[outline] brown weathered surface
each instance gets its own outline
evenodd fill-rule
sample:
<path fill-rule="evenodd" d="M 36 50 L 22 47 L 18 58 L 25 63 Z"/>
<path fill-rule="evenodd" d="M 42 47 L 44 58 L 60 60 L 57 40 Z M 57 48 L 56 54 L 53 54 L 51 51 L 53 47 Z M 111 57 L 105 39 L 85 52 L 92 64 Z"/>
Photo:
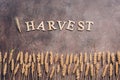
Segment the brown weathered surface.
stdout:
<path fill-rule="evenodd" d="M 104 51 L 108 50 L 113 51 L 120 50 L 120 22 L 120 1 L 118 0 L 0 0 L 0 50 L 4 51 L 12 48 L 16 48 L 18 50 L 38 51 L 42 51 L 51 50 L 55 52 L 70 52 L 89 51 L 94 51 L 95 49 L 99 51 Z M 39 31 L 26 32 L 25 27 L 26 29 L 24 22 L 30 20 L 36 20 L 37 24 L 42 20 L 46 21 L 49 20 L 76 20 L 74 21 L 83 20 L 91 20 L 95 23 L 92 27 L 92 28 L 91 32 L 83 31 L 84 32 L 72 31 L 65 31 L 67 30 L 59 31 L 60 30 L 48 32 L 50 31 L 45 32 Z M 16 15 L 20 20 L 21 21 L 22 33 L 19 33 L 16 27 L 14 19 Z"/>

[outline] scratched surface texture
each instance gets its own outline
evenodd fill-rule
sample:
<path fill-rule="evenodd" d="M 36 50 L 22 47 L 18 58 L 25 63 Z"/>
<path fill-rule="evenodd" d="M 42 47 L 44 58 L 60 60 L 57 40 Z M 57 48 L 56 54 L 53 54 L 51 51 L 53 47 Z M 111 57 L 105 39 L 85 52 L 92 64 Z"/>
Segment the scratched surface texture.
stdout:
<path fill-rule="evenodd" d="M 17 50 L 23 50 L 32 52 L 52 50 L 54 52 L 64 53 L 62 52 L 68 53 L 70 52 L 77 53 L 81 51 L 83 52 L 87 51 L 89 52 L 97 50 L 98 51 L 108 51 L 106 50 L 115 51 L 120 50 L 120 0 L 0 0 L 0 50 L 3 51 L 10 50 L 8 49 L 14 48 Z M 75 30 L 73 31 L 65 31 L 67 30 L 59 31 L 60 30 L 52 31 L 48 31 L 44 32 L 40 31 L 36 31 L 26 32 L 26 27 L 24 22 L 26 21 L 30 21 L 31 20 L 35 20 L 37 26 L 41 20 L 45 21 L 50 20 L 72 20 L 76 21 L 83 20 L 83 21 L 90 20 L 94 22 L 94 24 L 91 28 L 90 32 L 85 31 L 79 32 Z M 20 34 L 18 31 L 15 24 L 15 20 L 14 19 L 16 15 L 19 18 L 21 25 L 22 32 Z"/>

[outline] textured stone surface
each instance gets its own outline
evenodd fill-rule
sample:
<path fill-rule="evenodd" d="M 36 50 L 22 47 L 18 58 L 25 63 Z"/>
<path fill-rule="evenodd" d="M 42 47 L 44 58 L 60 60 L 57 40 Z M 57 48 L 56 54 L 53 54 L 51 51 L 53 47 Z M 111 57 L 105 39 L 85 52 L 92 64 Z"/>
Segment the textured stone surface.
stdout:
<path fill-rule="evenodd" d="M 69 52 L 90 51 L 96 51 L 94 50 L 101 51 L 106 51 L 108 50 L 113 51 L 120 50 L 120 1 L 118 0 L 0 0 L 0 50 L 5 51 L 3 50 L 8 50 L 12 48 L 16 48 L 16 50 L 38 51 L 42 51 L 51 50 L 55 52 Z M 75 31 L 65 31 L 67 30 L 59 31 L 60 30 L 53 31 L 49 31 L 45 32 L 39 31 L 26 32 L 25 29 L 26 28 L 24 22 L 29 20 L 34 20 L 39 23 L 39 21 L 44 20 L 44 21 L 51 20 L 75 20 L 73 21 L 84 20 L 84 21 L 89 20 L 94 21 L 94 25 L 92 26 L 92 30 L 89 32 L 85 31 L 81 32 Z M 20 19 L 21 23 L 21 25 L 22 33 L 19 33 L 16 27 L 14 19 L 15 15 L 16 16 Z"/>

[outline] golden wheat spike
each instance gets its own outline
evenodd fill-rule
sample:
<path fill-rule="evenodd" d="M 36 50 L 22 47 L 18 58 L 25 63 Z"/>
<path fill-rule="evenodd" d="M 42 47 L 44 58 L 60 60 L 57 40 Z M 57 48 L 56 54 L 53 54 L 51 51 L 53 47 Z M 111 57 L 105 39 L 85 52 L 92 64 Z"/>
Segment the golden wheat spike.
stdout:
<path fill-rule="evenodd" d="M 29 58 L 28 62 L 29 61 L 30 64 L 32 61 L 32 55 L 30 53 Z"/>
<path fill-rule="evenodd" d="M 102 73 L 102 77 L 106 77 L 105 76 L 107 72 L 108 66 L 110 65 L 106 64 L 104 68 Z"/>
<path fill-rule="evenodd" d="M 90 64 L 88 62 L 86 65 L 85 76 L 88 76 Z"/>
<path fill-rule="evenodd" d="M 36 56 L 34 52 L 32 55 L 33 58 L 33 62 L 36 63 Z"/>
<path fill-rule="evenodd" d="M 45 64 L 44 63 L 44 55 L 42 51 L 41 56 L 41 65 Z"/>
<path fill-rule="evenodd" d="M 92 55 L 91 52 L 89 58 L 90 56 L 89 60 L 91 64 L 93 60 L 92 58 Z"/>
<path fill-rule="evenodd" d="M 69 75 L 71 71 L 71 64 L 69 64 L 68 67 L 67 74 Z"/>
<path fill-rule="evenodd" d="M 106 61 L 106 55 L 104 51 L 102 54 L 102 64 L 104 65 Z"/>
<path fill-rule="evenodd" d="M 48 63 L 48 56 L 49 54 L 47 50 L 45 57 L 45 63 Z"/>
<path fill-rule="evenodd" d="M 20 64 L 23 64 L 23 52 L 21 50 L 20 55 Z"/>
<path fill-rule="evenodd" d="M 33 76 L 35 69 L 35 65 L 33 61 L 31 67 L 32 69 L 31 71 L 32 73 Z"/>
<path fill-rule="evenodd" d="M 16 60 L 17 61 L 21 60 L 20 59 L 20 51 L 17 55 Z"/>
<path fill-rule="evenodd" d="M 19 68 L 19 63 L 18 63 L 14 70 L 14 74 L 15 76 Z"/>
<path fill-rule="evenodd" d="M 55 72 L 55 66 L 52 66 L 52 70 L 50 74 L 50 79 L 54 77 L 53 76 Z"/>
<path fill-rule="evenodd" d="M 78 55 L 76 53 L 74 56 L 74 63 L 76 63 Z"/>
<path fill-rule="evenodd" d="M 50 52 L 50 63 L 52 66 L 53 62 L 53 54 L 51 50 Z"/>
<path fill-rule="evenodd" d="M 94 66 L 96 66 L 96 72 L 95 70 L 97 76 L 100 68 L 100 63 L 98 63 Z"/>
<path fill-rule="evenodd" d="M 90 69 L 91 77 L 95 76 L 94 75 L 94 69 L 93 64 L 90 64 Z"/>
<path fill-rule="evenodd" d="M 3 69 L 3 76 L 5 76 L 7 72 L 7 63 L 5 63 Z"/>
<path fill-rule="evenodd" d="M 13 48 L 10 52 L 8 64 L 9 62 L 9 65 L 12 59 L 14 49 Z"/>
<path fill-rule="evenodd" d="M 63 68 L 64 62 L 63 53 L 62 55 L 61 53 L 60 58 L 60 64 Z"/>
<path fill-rule="evenodd" d="M 119 66 L 118 62 L 116 62 L 115 67 L 115 73 L 117 77 L 119 73 Z"/>
<path fill-rule="evenodd" d="M 7 58 L 8 53 L 6 51 L 3 58 L 3 64 Z M 1 52 L 0 54 L 1 56 Z M 0 61 L 1 63 L 1 59 Z"/>
<path fill-rule="evenodd" d="M 117 58 L 119 65 L 120 63 L 120 51 L 117 51 Z"/>
<path fill-rule="evenodd" d="M 79 59 L 80 65 L 83 61 L 83 56 L 81 52 L 80 55 L 80 59 L 79 57 L 80 61 Z"/>
<path fill-rule="evenodd" d="M 28 60 L 29 56 L 27 51 L 25 54 L 25 61 L 23 62 L 28 63 Z"/>
<path fill-rule="evenodd" d="M 62 72 L 62 76 L 65 77 L 67 68 L 65 64 L 63 66 Z"/>
<path fill-rule="evenodd" d="M 87 57 L 88 59 L 87 54 L 85 51 L 84 58 L 84 63 L 88 62 L 87 61 Z"/>
<path fill-rule="evenodd" d="M 41 60 L 41 56 L 39 52 L 37 55 L 37 63 L 40 63 Z"/>
<path fill-rule="evenodd" d="M 49 71 L 49 64 L 47 63 L 45 63 L 45 72 L 48 73 Z"/>
<path fill-rule="evenodd" d="M 11 64 L 11 69 L 12 73 L 14 69 L 14 63 L 15 65 L 14 60 L 15 59 L 12 59 Z"/>
<path fill-rule="evenodd" d="M 59 56 L 57 52 L 55 55 L 55 63 L 57 63 L 59 58 Z"/>
<path fill-rule="evenodd" d="M 101 60 L 102 54 L 101 52 L 98 52 L 98 62 L 102 61 Z"/>
<path fill-rule="evenodd" d="M 75 73 L 78 66 L 76 63 L 73 69 L 73 73 Z"/>
<path fill-rule="evenodd" d="M 25 70 L 25 64 L 23 62 L 22 66 L 22 70 L 21 73 L 24 74 Z"/>
<path fill-rule="evenodd" d="M 41 67 L 40 63 L 37 63 L 37 69 L 39 78 L 40 77 L 42 77 Z"/>
<path fill-rule="evenodd" d="M 67 53 L 66 58 L 65 64 L 68 65 L 69 63 L 69 53 L 68 55 Z"/>
<path fill-rule="evenodd" d="M 107 62 L 109 65 L 110 61 L 110 52 L 108 50 L 107 55 Z"/>
<path fill-rule="evenodd" d="M 82 61 L 80 64 L 80 71 L 83 72 L 83 69 L 84 65 Z"/>
<path fill-rule="evenodd" d="M 113 67 L 112 63 L 108 66 L 110 67 L 109 71 L 110 69 L 110 74 L 109 72 L 110 78 L 113 74 Z"/>
<path fill-rule="evenodd" d="M 57 68 L 57 73 L 61 72 L 60 71 L 60 65 L 58 63 Z"/>
<path fill-rule="evenodd" d="M 78 68 L 76 71 L 76 79 L 79 80 L 80 78 L 80 72 Z"/>
<path fill-rule="evenodd" d="M 115 53 L 111 53 L 111 60 L 113 64 L 115 61 Z"/>
<path fill-rule="evenodd" d="M 73 60 L 73 54 L 70 54 L 70 64 L 72 64 Z"/>
<path fill-rule="evenodd" d="M 97 62 L 97 53 L 94 53 L 94 58 L 93 63 L 96 64 Z"/>

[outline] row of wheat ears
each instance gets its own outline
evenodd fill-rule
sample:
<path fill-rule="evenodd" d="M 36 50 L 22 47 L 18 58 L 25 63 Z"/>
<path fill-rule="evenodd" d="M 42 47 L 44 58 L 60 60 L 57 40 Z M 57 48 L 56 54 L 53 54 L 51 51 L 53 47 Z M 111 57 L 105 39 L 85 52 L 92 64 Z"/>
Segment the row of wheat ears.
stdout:
<path fill-rule="evenodd" d="M 92 54 L 93 53 L 86 54 L 88 53 L 72 54 L 57 54 L 59 53 L 53 54 L 50 50 L 50 52 L 43 53 L 39 53 L 35 54 L 36 53 L 30 54 L 27 51 L 25 54 L 21 51 L 20 51 L 15 58 L 14 54 L 13 56 L 14 50 L 11 50 L 9 54 L 6 51 L 5 54 L 3 54 L 0 52 L 0 72 L 4 79 L 5 80 L 6 78 L 6 74 L 8 73 L 10 78 L 13 80 L 15 80 L 16 73 L 17 74 L 21 74 L 23 80 L 27 78 L 28 79 L 29 77 L 27 76 L 32 75 L 32 79 L 35 80 L 33 79 L 44 77 L 42 76 L 46 74 L 51 80 L 54 76 L 54 75 L 59 74 L 61 73 L 62 77 L 64 77 L 71 74 L 71 75 L 75 75 L 77 80 L 81 79 L 79 78 L 84 78 L 88 76 L 92 77 L 90 78 L 96 77 L 98 76 L 100 69 L 102 69 L 102 73 L 101 76 L 103 79 L 106 75 L 107 71 L 109 71 L 109 77 L 112 77 L 114 74 L 117 78 L 119 74 L 120 57 L 120 53 L 119 51 L 116 53 L 110 53 L 109 51 L 105 53 L 106 52 L 96 52 Z M 114 69 L 115 66 L 115 71 Z M 44 72 L 45 74 L 43 74 Z"/>

